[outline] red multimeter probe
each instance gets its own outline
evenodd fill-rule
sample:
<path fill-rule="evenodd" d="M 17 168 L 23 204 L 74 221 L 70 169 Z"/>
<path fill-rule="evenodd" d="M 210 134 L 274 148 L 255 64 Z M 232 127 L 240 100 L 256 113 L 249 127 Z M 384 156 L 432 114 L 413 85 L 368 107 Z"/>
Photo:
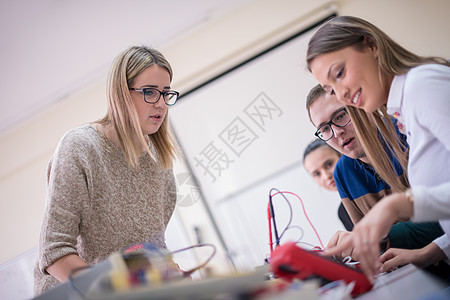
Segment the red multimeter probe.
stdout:
<path fill-rule="evenodd" d="M 355 268 L 350 267 L 342 263 L 333 261 L 329 258 L 313 252 L 300 248 L 293 242 L 287 242 L 282 245 L 278 246 L 273 252 L 270 259 L 270 267 L 272 272 L 278 277 L 288 281 L 295 279 L 305 279 L 313 275 L 316 275 L 330 281 L 342 280 L 347 283 L 355 282 L 352 292 L 353 297 L 370 290 L 373 286 L 369 281 L 363 272 Z"/>

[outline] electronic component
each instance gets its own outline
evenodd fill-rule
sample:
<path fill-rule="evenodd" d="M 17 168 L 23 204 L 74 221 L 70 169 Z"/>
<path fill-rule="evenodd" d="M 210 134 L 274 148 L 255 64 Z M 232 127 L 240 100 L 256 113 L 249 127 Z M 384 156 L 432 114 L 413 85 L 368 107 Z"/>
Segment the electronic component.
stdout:
<path fill-rule="evenodd" d="M 275 249 L 272 254 L 270 260 L 270 269 L 276 276 L 285 280 L 290 281 L 297 279 L 302 280 L 312 276 L 316 276 L 331 281 L 343 280 L 347 283 L 355 282 L 352 292 L 353 297 L 370 290 L 373 286 L 362 271 L 354 267 L 348 266 L 341 262 L 335 261 L 328 257 L 319 254 L 315 252 L 306 250 L 299 247 L 294 242 L 287 242 Z"/>
<path fill-rule="evenodd" d="M 157 248 L 150 243 L 140 243 L 131 246 L 123 251 L 114 253 L 108 257 L 108 261 L 111 267 L 109 272 L 98 277 L 90 286 L 86 294 L 78 289 L 72 277 L 74 273 L 86 267 L 74 270 L 70 273 L 68 282 L 74 291 L 82 298 L 109 298 L 115 296 L 125 295 L 139 291 L 147 291 L 153 289 L 162 288 L 181 281 L 185 278 L 189 278 L 192 273 L 204 267 L 212 258 L 215 254 L 216 250 L 215 246 L 211 244 L 198 244 L 171 252 L 166 249 Z M 173 254 L 195 248 L 208 246 L 213 249 L 212 254 L 201 264 L 189 270 L 185 271 L 181 270 L 178 266 L 172 259 Z"/>

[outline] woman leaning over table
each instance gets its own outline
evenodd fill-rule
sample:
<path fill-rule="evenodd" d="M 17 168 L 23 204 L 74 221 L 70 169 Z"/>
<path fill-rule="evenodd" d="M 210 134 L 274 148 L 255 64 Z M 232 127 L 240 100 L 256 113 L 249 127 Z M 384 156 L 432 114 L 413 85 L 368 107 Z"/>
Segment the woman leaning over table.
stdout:
<path fill-rule="evenodd" d="M 128 48 L 117 56 L 111 68 L 107 84 L 108 111 L 102 119 L 68 131 L 60 141 L 48 167 L 46 206 L 40 235 L 38 260 L 35 269 L 35 295 L 67 280 L 72 270 L 100 262 L 113 253 L 135 243 L 150 242 L 160 248 L 166 247 L 164 234 L 176 203 L 176 188 L 171 164 L 178 152 L 178 146 L 169 128 L 168 107 L 176 103 L 178 92 L 171 90 L 172 68 L 162 54 L 154 49 L 141 46 Z"/>

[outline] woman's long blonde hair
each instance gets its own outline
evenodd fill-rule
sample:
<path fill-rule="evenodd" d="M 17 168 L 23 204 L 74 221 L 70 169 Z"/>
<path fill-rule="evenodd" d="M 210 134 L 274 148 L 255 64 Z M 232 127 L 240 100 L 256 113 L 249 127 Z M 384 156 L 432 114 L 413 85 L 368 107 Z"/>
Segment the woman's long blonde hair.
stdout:
<path fill-rule="evenodd" d="M 157 132 L 148 136 L 152 146 L 150 146 L 146 137 L 142 134 L 142 130 L 140 125 L 138 115 L 132 100 L 129 89 L 136 77 L 147 68 L 153 65 L 157 65 L 167 70 L 172 81 L 173 73 L 170 64 L 160 52 L 154 49 L 143 46 L 135 46 L 127 49 L 117 56 L 113 63 L 109 73 L 107 84 L 107 102 L 108 106 L 106 115 L 97 122 L 103 125 L 112 125 L 117 136 L 125 159 L 132 168 L 139 169 L 139 158 L 142 154 L 140 149 L 145 148 L 148 154 L 152 156 L 161 168 L 166 169 L 173 167 L 173 160 L 179 155 L 179 147 L 171 131 L 169 122 L 168 111 L 161 126 Z M 138 138 L 138 144 L 134 141 Z"/>
<path fill-rule="evenodd" d="M 378 48 L 378 66 L 381 74 L 398 75 L 406 74 L 410 69 L 423 64 L 435 63 L 450 66 L 445 59 L 437 57 L 423 57 L 415 54 L 405 49 L 374 25 L 360 18 L 349 16 L 340 16 L 332 19 L 320 27 L 309 41 L 306 60 L 309 71 L 312 60 L 319 56 L 351 46 L 358 50 L 362 49 L 367 46 L 367 40 Z M 404 191 L 408 185 L 404 180 L 396 176 L 395 169 L 391 161 L 386 154 L 385 147 L 393 153 L 405 171 L 407 170 L 408 152 L 403 149 L 390 117 L 387 113 L 386 104 L 370 115 L 361 109 L 353 107 L 348 107 L 348 111 L 351 117 L 359 139 L 368 158 L 376 171 L 384 181 L 388 183 L 394 191 Z"/>

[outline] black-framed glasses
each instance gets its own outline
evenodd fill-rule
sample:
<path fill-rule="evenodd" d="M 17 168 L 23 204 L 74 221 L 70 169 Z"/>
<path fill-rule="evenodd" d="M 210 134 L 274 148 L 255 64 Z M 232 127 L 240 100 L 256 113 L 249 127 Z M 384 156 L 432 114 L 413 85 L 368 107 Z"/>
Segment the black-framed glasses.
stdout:
<path fill-rule="evenodd" d="M 331 125 L 334 125 L 338 127 L 345 127 L 351 120 L 350 116 L 347 111 L 348 110 L 344 107 L 340 109 L 334 113 L 330 121 L 320 126 L 315 133 L 315 137 L 316 136 L 321 139 L 321 140 L 326 141 L 330 140 L 334 135 L 334 133 L 333 129 Z"/>
<path fill-rule="evenodd" d="M 146 88 L 138 89 L 134 88 L 130 88 L 128 89 L 133 90 L 139 92 L 143 94 L 144 100 L 145 102 L 150 104 L 154 104 L 158 102 L 162 95 L 165 103 L 170 106 L 175 104 L 179 96 L 179 92 L 173 90 L 163 91 L 159 91 L 158 89 L 154 88 Z"/>

